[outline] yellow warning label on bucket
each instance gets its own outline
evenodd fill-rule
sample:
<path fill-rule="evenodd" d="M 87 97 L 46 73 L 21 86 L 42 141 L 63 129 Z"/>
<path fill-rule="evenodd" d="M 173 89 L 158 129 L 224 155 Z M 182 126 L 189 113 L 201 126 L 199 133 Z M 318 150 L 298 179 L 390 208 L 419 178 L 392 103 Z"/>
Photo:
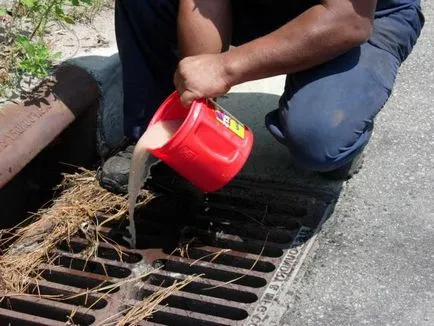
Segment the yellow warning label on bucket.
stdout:
<path fill-rule="evenodd" d="M 245 126 L 240 122 L 229 114 L 218 109 L 216 109 L 216 119 L 226 127 L 238 136 L 243 139 L 245 138 Z"/>
<path fill-rule="evenodd" d="M 233 119 L 231 119 L 230 122 L 229 129 L 235 133 L 236 134 L 243 139 L 244 139 L 245 135 L 245 129 L 244 125 L 243 125 L 237 121 Z"/>

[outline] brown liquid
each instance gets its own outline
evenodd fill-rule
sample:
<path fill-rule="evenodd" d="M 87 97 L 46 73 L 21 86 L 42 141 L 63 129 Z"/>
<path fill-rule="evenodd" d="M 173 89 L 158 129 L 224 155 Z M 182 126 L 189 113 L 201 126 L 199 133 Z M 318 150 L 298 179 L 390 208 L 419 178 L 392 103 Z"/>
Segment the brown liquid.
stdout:
<path fill-rule="evenodd" d="M 149 127 L 139 140 L 134 150 L 130 168 L 128 186 L 129 223 L 129 231 L 131 235 L 131 247 L 135 249 L 136 241 L 136 232 L 134 220 L 134 211 L 138 195 L 144 181 L 146 166 L 146 162 L 150 154 L 149 150 L 159 148 L 165 145 L 179 128 L 183 122 L 182 118 L 181 120 L 167 120 L 159 122 Z"/>

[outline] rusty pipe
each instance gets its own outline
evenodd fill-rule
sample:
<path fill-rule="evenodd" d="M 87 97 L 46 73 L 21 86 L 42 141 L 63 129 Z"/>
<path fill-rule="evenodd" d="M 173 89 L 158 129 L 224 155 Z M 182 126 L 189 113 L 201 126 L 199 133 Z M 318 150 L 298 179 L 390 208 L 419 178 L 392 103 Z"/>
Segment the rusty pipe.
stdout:
<path fill-rule="evenodd" d="M 31 92 L 25 96 L 21 103 L 8 104 L 0 108 L 0 189 L 19 172 L 39 153 L 48 145 L 84 111 L 96 103 L 99 99 L 100 94 L 97 82 L 89 73 L 82 68 L 72 65 L 61 65 L 54 73 Z"/>

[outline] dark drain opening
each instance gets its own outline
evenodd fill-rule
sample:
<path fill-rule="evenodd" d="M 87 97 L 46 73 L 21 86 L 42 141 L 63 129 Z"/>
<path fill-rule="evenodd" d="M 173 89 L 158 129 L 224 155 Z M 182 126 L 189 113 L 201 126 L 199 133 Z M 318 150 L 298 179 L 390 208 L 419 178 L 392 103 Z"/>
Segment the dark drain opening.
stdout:
<path fill-rule="evenodd" d="M 136 227 L 138 231 L 137 236 L 137 248 L 143 249 L 156 248 L 172 246 L 176 245 L 176 239 L 179 238 L 179 231 L 181 227 L 174 225 L 169 226 L 165 226 L 165 232 L 159 232 L 152 233 L 148 230 L 147 223 L 143 224 L 138 222 L 141 220 L 136 220 Z M 128 231 L 124 228 L 114 228 L 108 232 L 105 232 L 105 236 L 110 239 L 114 242 L 122 246 L 127 247 L 130 245 L 125 241 L 124 237 L 129 237 Z"/>
<path fill-rule="evenodd" d="M 37 301 L 29 302 L 15 298 L 7 298 L 0 302 L 0 307 L 6 309 L 29 314 L 59 321 L 66 322 L 71 319 L 67 317 L 71 315 L 71 311 L 54 306 L 48 306 Z M 76 312 L 74 312 L 72 319 L 74 324 L 83 325 L 90 325 L 96 320 L 93 316 Z"/>
<path fill-rule="evenodd" d="M 125 278 L 131 275 L 131 271 L 129 269 L 117 266 L 91 261 L 86 261 L 82 259 L 68 257 L 66 256 L 60 256 L 53 262 L 57 265 L 77 270 L 84 271 L 101 275 L 119 278 Z"/>
<path fill-rule="evenodd" d="M 256 294 L 248 292 L 235 290 L 223 287 L 213 288 L 208 284 L 205 284 L 197 282 L 192 282 L 184 287 L 181 291 L 212 297 L 243 303 L 251 303 L 255 302 L 259 299 Z M 156 274 L 151 275 L 147 281 L 152 285 L 163 287 L 168 287 L 172 285 L 177 281 L 182 281 L 178 279 L 157 274 Z"/>
<path fill-rule="evenodd" d="M 73 242 L 72 241 L 68 243 L 67 241 L 62 241 L 58 246 L 59 249 L 66 252 L 69 252 L 77 254 L 82 252 L 85 248 L 86 250 L 86 245 L 81 243 Z"/>
<path fill-rule="evenodd" d="M 247 318 L 248 314 L 245 310 L 233 307 L 192 299 L 179 296 L 175 295 L 171 295 L 171 296 L 161 302 L 161 305 L 167 305 L 170 307 L 181 309 L 186 311 L 190 311 L 204 314 L 214 316 L 225 318 L 233 320 L 242 320 Z M 139 299 L 142 300 L 147 297 L 153 294 L 154 292 L 147 290 L 143 290 L 142 293 L 143 297 Z"/>
<path fill-rule="evenodd" d="M 104 287 L 109 286 L 114 284 L 111 282 L 94 279 L 83 276 L 78 276 L 73 274 L 69 274 L 52 270 L 43 270 L 41 276 L 48 281 L 75 287 L 82 289 L 91 289 Z M 101 290 L 100 292 L 106 292 L 114 293 L 120 290 L 117 286 L 116 288 L 112 289 Z"/>
<path fill-rule="evenodd" d="M 288 216 L 300 218 L 305 216 L 309 213 L 306 207 L 293 203 L 285 203 L 281 205 L 277 205 L 271 201 L 264 201 L 264 198 L 250 198 L 235 196 L 232 195 L 230 196 L 223 194 L 213 193 L 210 197 L 212 204 L 220 204 L 229 208 L 233 208 L 237 207 L 239 209 L 245 207 L 258 211 Z"/>
<path fill-rule="evenodd" d="M 91 295 L 87 295 L 77 296 L 75 293 L 62 290 L 41 285 L 33 285 L 29 287 L 28 292 L 29 294 L 45 296 L 54 296 L 54 300 L 78 306 L 82 306 L 87 308 L 96 309 L 94 310 L 102 309 L 107 306 L 107 302 L 105 299 L 101 298 Z"/>
<path fill-rule="evenodd" d="M 220 254 L 207 251 L 196 248 L 188 248 L 188 255 L 191 259 L 196 260 L 211 262 L 223 265 L 236 267 L 250 270 L 253 266 L 253 270 L 256 271 L 267 273 L 274 271 L 276 267 L 271 263 L 258 260 L 255 265 L 255 260 L 251 259 L 247 259 L 242 257 L 233 256 L 229 254 Z M 173 253 L 173 255 L 180 257 L 179 251 Z"/>
<path fill-rule="evenodd" d="M 173 314 L 162 311 L 158 311 L 153 314 L 149 321 L 169 326 L 193 326 L 191 325 L 198 326 L 222 326 L 222 324 L 209 321 L 191 318 L 190 317 Z"/>
<path fill-rule="evenodd" d="M 183 233 L 183 238 L 187 239 L 191 239 L 198 236 L 200 243 L 205 245 L 222 248 L 229 249 L 241 252 L 254 254 L 269 257 L 275 258 L 283 256 L 283 250 L 277 247 L 265 244 L 266 245 L 246 240 L 236 240 L 238 241 L 223 238 L 219 238 L 206 232 L 202 230 L 196 229 L 190 227 Z"/>
<path fill-rule="evenodd" d="M 128 252 L 122 249 L 122 254 L 113 248 L 108 248 L 99 246 L 97 250 L 97 257 L 115 261 L 120 261 L 133 264 L 138 262 L 142 260 L 142 256 L 140 254 Z M 59 246 L 60 249 L 66 252 L 80 253 L 87 248 L 87 244 L 77 241 L 71 240 L 69 244 L 66 242 L 62 242 Z"/>
<path fill-rule="evenodd" d="M 281 244 L 286 244 L 292 242 L 292 237 L 287 231 L 265 227 L 246 225 L 247 224 L 234 223 L 228 219 L 225 220 L 221 219 L 217 220 L 213 218 L 207 219 L 201 223 L 203 229 L 209 229 L 209 231 L 216 233 L 220 233 L 222 232 L 226 234 L 258 240 L 266 242 Z"/>
<path fill-rule="evenodd" d="M 190 265 L 170 260 L 157 260 L 153 265 L 159 266 L 163 265 L 163 270 L 171 272 L 191 275 L 198 274 L 196 275 L 203 274 L 203 278 L 213 279 L 214 280 L 224 282 L 230 282 L 234 284 L 237 284 L 255 288 L 263 287 L 267 283 L 265 279 L 259 277 L 248 275 L 248 271 L 244 274 L 220 270 L 206 267 L 198 265 Z"/>
<path fill-rule="evenodd" d="M 137 263 L 142 260 L 142 256 L 140 254 L 128 252 L 124 250 L 122 250 L 122 254 L 121 254 L 113 248 L 98 247 L 97 253 L 97 257 L 103 258 L 116 261 L 122 261 L 128 263 L 133 264 Z"/>
<path fill-rule="evenodd" d="M 1 315 L 1 312 L 0 315 L 0 325 L 15 326 L 15 325 L 20 326 L 45 326 L 39 322 L 35 322 L 22 319 L 17 317 L 5 316 Z"/>
<path fill-rule="evenodd" d="M 268 245 L 263 245 L 246 240 L 247 241 L 236 241 L 225 239 L 211 239 L 208 243 L 212 246 L 230 249 L 241 252 L 249 253 L 263 256 L 268 257 L 277 258 L 283 256 L 283 251 L 281 248 L 275 247 Z"/>
<path fill-rule="evenodd" d="M 202 217 L 227 219 L 243 223 L 248 223 L 253 225 L 271 227 L 283 226 L 287 229 L 291 230 L 296 229 L 300 227 L 300 223 L 294 219 L 288 218 L 288 214 L 279 214 L 271 213 L 265 208 L 258 214 L 257 210 L 249 208 L 239 208 L 224 206 L 210 206 L 202 213 Z"/>

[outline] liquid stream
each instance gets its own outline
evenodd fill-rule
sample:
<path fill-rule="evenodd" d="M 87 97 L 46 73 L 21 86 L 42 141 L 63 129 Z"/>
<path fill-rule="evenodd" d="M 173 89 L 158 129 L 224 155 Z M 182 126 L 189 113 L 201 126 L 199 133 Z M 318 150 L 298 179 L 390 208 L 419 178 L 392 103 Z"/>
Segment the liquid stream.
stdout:
<path fill-rule="evenodd" d="M 128 211 L 129 225 L 128 229 L 131 236 L 130 243 L 132 248 L 136 248 L 136 241 L 137 237 L 134 219 L 134 212 L 138 195 L 145 179 L 145 173 L 149 168 L 146 163 L 150 155 L 150 151 L 161 147 L 165 145 L 179 128 L 183 122 L 182 118 L 181 120 L 167 120 L 161 121 L 149 127 L 139 140 L 134 150 L 130 168 L 128 184 Z"/>

